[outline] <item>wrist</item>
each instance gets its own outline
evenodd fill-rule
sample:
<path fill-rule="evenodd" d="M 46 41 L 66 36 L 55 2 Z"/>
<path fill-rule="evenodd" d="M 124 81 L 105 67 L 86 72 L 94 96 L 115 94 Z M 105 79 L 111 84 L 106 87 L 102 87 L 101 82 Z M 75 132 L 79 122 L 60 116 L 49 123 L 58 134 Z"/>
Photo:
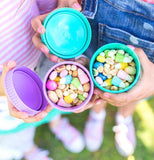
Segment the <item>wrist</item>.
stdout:
<path fill-rule="evenodd" d="M 6 96 L 4 88 L 4 86 L 3 83 L 4 85 L 1 74 L 0 77 L 0 96 Z"/>

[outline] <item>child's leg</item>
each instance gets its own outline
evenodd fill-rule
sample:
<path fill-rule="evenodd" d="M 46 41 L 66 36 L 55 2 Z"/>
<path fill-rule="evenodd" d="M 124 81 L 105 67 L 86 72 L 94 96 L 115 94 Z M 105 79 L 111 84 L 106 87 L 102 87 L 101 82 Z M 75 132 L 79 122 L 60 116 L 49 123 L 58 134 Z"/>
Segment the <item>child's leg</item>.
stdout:
<path fill-rule="evenodd" d="M 23 157 L 25 152 L 27 152 L 32 148 L 34 144 L 33 140 L 35 131 L 35 128 L 30 128 L 26 129 L 16 133 L 5 135 L 0 136 L 1 137 L 0 142 L 0 158 L 4 160 L 4 159 L 6 160 L 19 159 Z"/>
<path fill-rule="evenodd" d="M 102 103 L 95 105 L 94 106 L 91 110 L 89 115 L 88 120 L 86 123 L 84 133 L 85 140 L 87 148 L 87 149 L 91 151 L 95 151 L 99 149 L 103 141 L 103 130 L 104 122 L 106 114 L 105 110 L 106 104 L 105 100 L 104 102 L 103 100 Z"/>
<path fill-rule="evenodd" d="M 132 154 L 133 153 L 135 149 L 136 141 L 135 130 L 133 122 L 132 115 L 133 114 L 135 109 L 136 103 L 131 103 L 131 104 L 121 107 L 120 106 L 116 115 L 116 126 L 113 127 L 113 131 L 115 132 L 115 139 L 116 147 L 120 154 L 124 156 L 128 156 Z"/>
<path fill-rule="evenodd" d="M 57 115 L 57 116 L 53 118 L 51 122 L 49 123 L 50 129 L 56 136 L 59 140 L 61 140 L 67 150 L 71 151 L 69 152 L 77 153 L 81 152 L 84 148 L 85 145 L 83 137 L 79 131 L 70 124 L 67 118 L 63 118 L 59 115 Z"/>

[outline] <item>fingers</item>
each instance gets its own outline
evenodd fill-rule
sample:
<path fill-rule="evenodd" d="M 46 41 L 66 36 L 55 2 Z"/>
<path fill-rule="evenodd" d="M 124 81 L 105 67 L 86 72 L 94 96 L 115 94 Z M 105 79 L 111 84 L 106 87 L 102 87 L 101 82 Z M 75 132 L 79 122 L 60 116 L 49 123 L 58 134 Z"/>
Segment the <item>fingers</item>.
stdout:
<path fill-rule="evenodd" d="M 69 2 L 69 7 L 73 8 L 79 11 L 81 11 L 81 9 L 82 9 L 80 4 L 79 4 L 77 0 L 72 0 L 70 1 Z"/>
<path fill-rule="evenodd" d="M 39 33 L 35 33 L 32 39 L 33 42 L 36 47 L 37 48 L 43 52 L 46 56 L 47 58 L 54 62 L 57 62 L 58 61 L 58 57 L 50 53 L 49 54 L 49 49 L 42 43 L 41 38 Z"/>
<path fill-rule="evenodd" d="M 19 119 L 23 119 L 28 117 L 28 114 L 25 112 L 18 111 L 8 99 L 8 104 L 9 112 L 11 116 Z"/>
<path fill-rule="evenodd" d="M 30 116 L 26 118 L 22 119 L 25 120 L 23 121 L 27 123 L 36 122 L 42 120 L 44 117 L 48 115 L 48 113 L 54 108 L 52 106 L 48 104 L 46 108 L 44 108 L 46 109 L 34 116 Z"/>
<path fill-rule="evenodd" d="M 79 11 L 81 11 L 81 6 L 78 2 L 77 0 L 68 0 L 70 1 L 64 0 L 59 0 L 58 3 L 58 7 L 62 8 L 63 7 L 68 7 L 73 8 Z"/>
<path fill-rule="evenodd" d="M 43 14 L 45 15 L 41 15 L 36 17 L 31 20 L 31 24 L 35 32 L 36 31 L 37 33 L 44 34 L 45 33 L 45 29 L 43 25 L 42 26 L 43 21 L 48 14 Z"/>
<path fill-rule="evenodd" d="M 6 75 L 7 72 L 15 67 L 17 66 L 15 65 L 17 65 L 15 61 L 11 60 L 13 61 L 9 61 L 7 64 L 7 62 L 3 64 L 3 75 L 5 73 Z"/>
<path fill-rule="evenodd" d="M 118 94 L 114 94 L 106 92 L 104 92 L 97 88 L 95 88 L 94 91 L 94 93 L 98 95 L 105 101 L 106 101 L 112 105 L 119 107 L 125 105 L 127 102 L 128 104 L 131 99 L 130 95 L 126 92 L 124 93 Z"/>

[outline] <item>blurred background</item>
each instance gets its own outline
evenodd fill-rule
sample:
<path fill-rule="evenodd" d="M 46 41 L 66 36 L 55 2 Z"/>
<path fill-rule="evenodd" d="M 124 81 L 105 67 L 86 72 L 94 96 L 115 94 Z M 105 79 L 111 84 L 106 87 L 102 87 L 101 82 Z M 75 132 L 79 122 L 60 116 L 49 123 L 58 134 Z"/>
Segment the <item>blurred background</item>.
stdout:
<path fill-rule="evenodd" d="M 151 98 L 145 101 L 140 101 L 137 105 L 135 113 L 133 117 L 136 130 L 137 142 L 135 153 L 127 158 L 125 157 L 120 156 L 116 150 L 114 142 L 114 133 L 112 132 L 112 128 L 115 124 L 114 117 L 115 117 L 116 109 L 115 107 L 108 105 L 107 110 L 107 115 L 105 120 L 104 131 L 104 139 L 103 144 L 100 149 L 96 152 L 91 153 L 85 148 L 81 153 L 77 154 L 70 153 L 70 152 L 65 149 L 60 141 L 55 138 L 55 137 L 50 131 L 47 124 L 42 125 L 38 127 L 37 128 L 35 137 L 35 141 L 37 145 L 41 148 L 42 148 L 46 149 L 50 151 L 50 156 L 55 160 L 110 160 L 150 160 L 154 159 L 154 97 L 151 97 Z M 69 118 L 70 123 L 83 133 L 85 122 L 86 122 L 89 110 L 79 114 L 74 114 L 64 115 L 64 116 Z"/>

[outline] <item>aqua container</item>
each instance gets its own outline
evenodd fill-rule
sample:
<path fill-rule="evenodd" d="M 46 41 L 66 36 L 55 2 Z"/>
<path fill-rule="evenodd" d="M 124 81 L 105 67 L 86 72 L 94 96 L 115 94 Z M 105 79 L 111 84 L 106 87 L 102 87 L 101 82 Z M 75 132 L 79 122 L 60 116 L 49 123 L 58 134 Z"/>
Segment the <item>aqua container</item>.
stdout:
<path fill-rule="evenodd" d="M 70 8 L 60 8 L 50 13 L 45 19 L 43 23 L 44 26 L 46 30 L 46 32 L 40 36 L 44 44 L 47 46 L 51 53 L 59 57 L 64 59 L 68 59 L 73 58 L 82 54 L 88 47 L 90 43 L 91 39 L 91 28 L 89 23 L 86 17 L 80 12 L 74 9 Z"/>
<path fill-rule="evenodd" d="M 132 88 L 137 82 L 140 76 L 141 69 L 140 65 L 140 61 L 139 61 L 138 57 L 134 51 L 127 46 L 123 44 L 117 43 L 109 43 L 111 44 L 107 44 L 99 48 L 93 55 L 90 61 L 90 65 L 89 70 L 90 68 L 90 74 L 94 83 L 94 85 L 100 89 L 105 92 L 116 93 L 120 93 L 125 92 Z M 102 52 L 105 50 L 106 50 L 110 49 L 108 50 L 113 49 L 121 49 L 123 50 L 132 56 L 136 65 L 137 72 L 134 80 L 128 87 L 121 90 L 115 91 L 107 89 L 99 85 L 94 78 L 92 71 L 93 67 L 95 61 L 97 56 Z"/>

